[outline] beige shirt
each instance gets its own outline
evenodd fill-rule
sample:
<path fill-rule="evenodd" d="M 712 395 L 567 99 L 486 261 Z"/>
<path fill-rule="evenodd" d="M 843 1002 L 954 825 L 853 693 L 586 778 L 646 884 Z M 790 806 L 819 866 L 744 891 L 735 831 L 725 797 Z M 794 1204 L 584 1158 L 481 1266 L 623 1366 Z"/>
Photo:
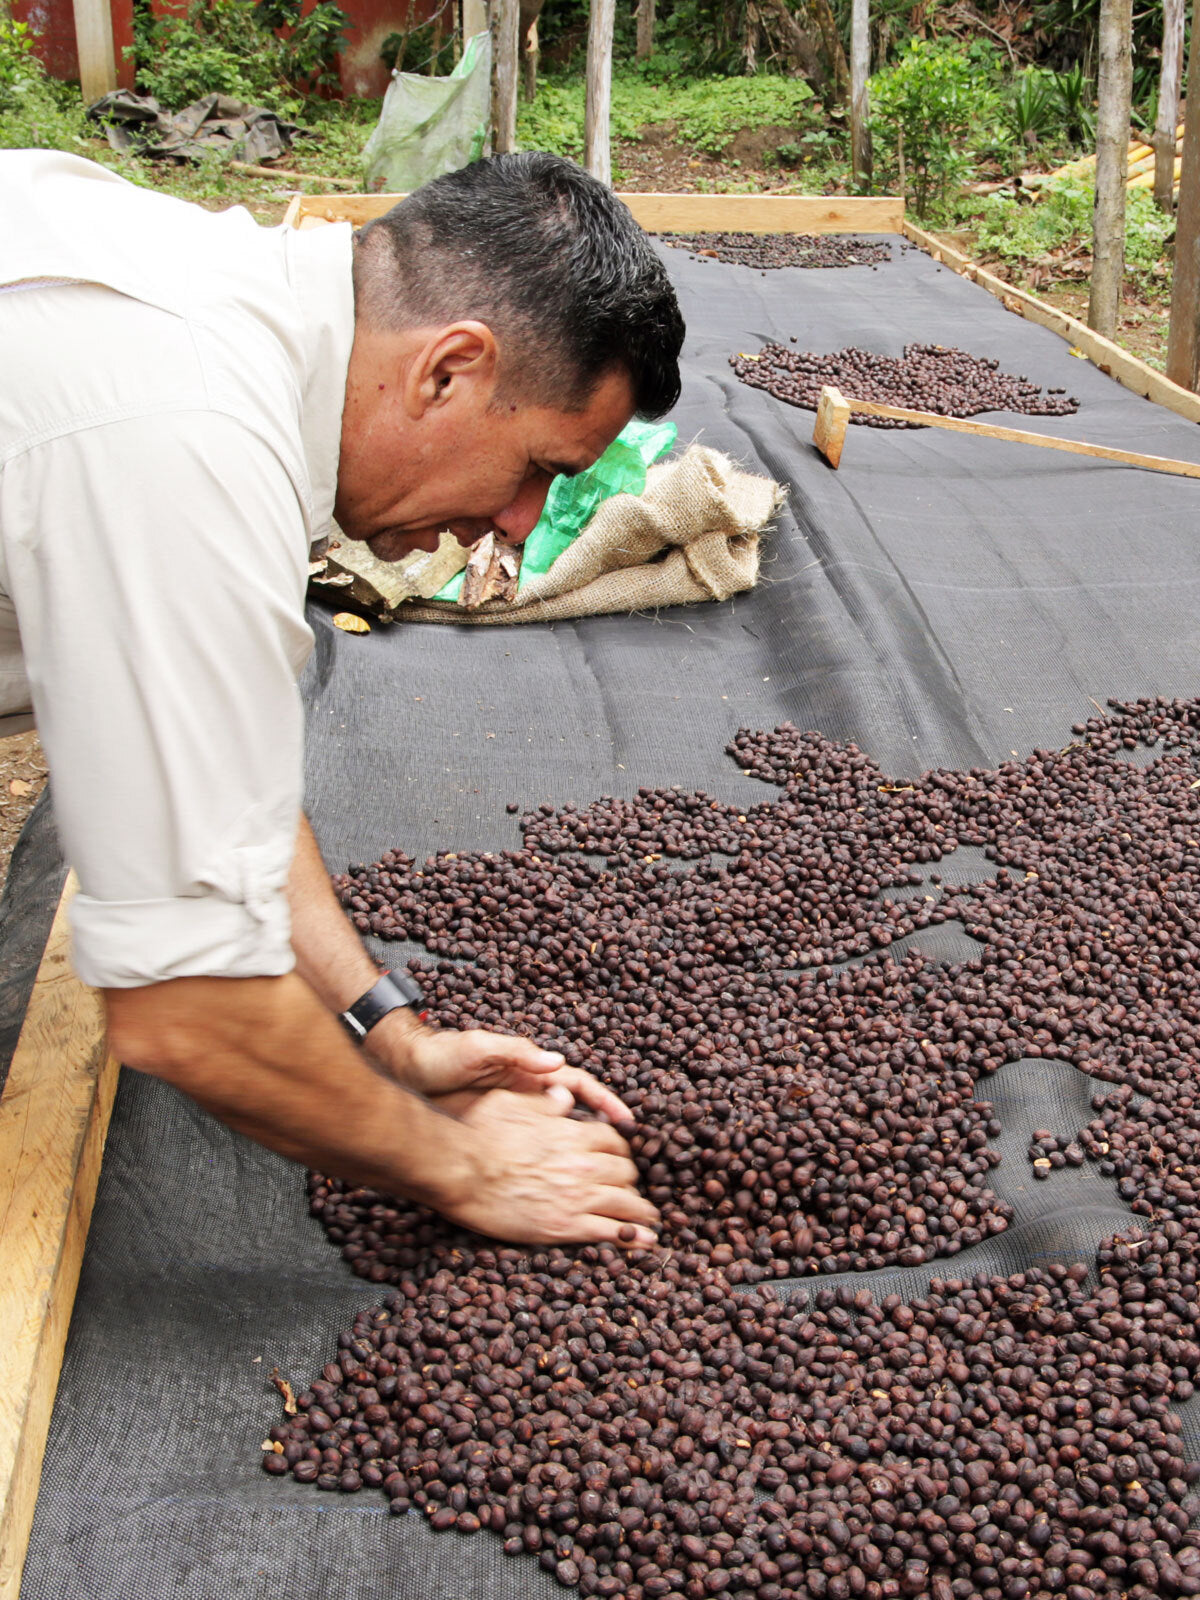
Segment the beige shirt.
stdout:
<path fill-rule="evenodd" d="M 309 543 L 327 534 L 333 507 L 345 381 L 353 335 L 350 228 L 262 229 L 241 209 L 219 215 L 136 187 L 84 160 L 52 152 L 0 152 L 0 731 L 16 730 L 31 707 L 49 760 L 56 823 L 82 888 L 73 905 L 74 961 L 85 982 L 118 988 L 192 975 L 278 975 L 293 966 L 285 888 L 302 804 L 302 713 L 295 681 L 312 644 L 303 609 Z"/>

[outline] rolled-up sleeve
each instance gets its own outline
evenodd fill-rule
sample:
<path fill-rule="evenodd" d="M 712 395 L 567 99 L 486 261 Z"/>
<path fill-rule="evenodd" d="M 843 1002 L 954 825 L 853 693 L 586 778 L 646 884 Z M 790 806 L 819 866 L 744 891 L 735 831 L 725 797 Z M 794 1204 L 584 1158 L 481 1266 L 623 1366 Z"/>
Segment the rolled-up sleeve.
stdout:
<path fill-rule="evenodd" d="M 96 986 L 131 987 L 184 976 L 275 976 L 293 967 L 286 886 L 301 809 L 303 718 L 295 679 L 312 641 L 302 614 L 308 521 L 300 490 L 275 452 L 246 426 L 226 415 L 199 410 L 112 421 L 34 445 L 6 464 L 0 479 L 0 529 L 39 731 L 48 755 L 53 803 L 64 849 L 81 882 L 72 912 L 75 962 L 82 979 Z"/>

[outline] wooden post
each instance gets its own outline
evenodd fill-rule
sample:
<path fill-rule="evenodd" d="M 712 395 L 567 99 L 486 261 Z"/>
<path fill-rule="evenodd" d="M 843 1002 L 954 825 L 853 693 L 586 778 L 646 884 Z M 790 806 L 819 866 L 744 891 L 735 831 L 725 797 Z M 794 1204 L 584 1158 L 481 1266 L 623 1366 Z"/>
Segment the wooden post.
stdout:
<path fill-rule="evenodd" d="M 508 153 L 516 150 L 516 130 L 519 42 L 519 0 L 499 0 L 493 11 L 496 22 L 495 87 L 493 107 L 493 148 L 496 153 Z"/>
<path fill-rule="evenodd" d="M 1154 198 L 1159 207 L 1170 214 L 1174 207 L 1174 167 L 1178 120 L 1178 109 L 1182 75 L 1185 16 L 1185 0 L 1163 0 L 1163 39 L 1158 106 L 1155 129 L 1151 141 L 1155 154 Z"/>
<path fill-rule="evenodd" d="M 647 59 L 654 51 L 655 0 L 638 0 L 637 15 L 636 60 Z"/>
<path fill-rule="evenodd" d="M 466 41 L 480 33 L 488 31 L 489 24 L 487 0 L 462 0 L 462 26 L 464 46 Z"/>
<path fill-rule="evenodd" d="M 852 171 L 855 185 L 870 187 L 873 166 L 869 120 L 869 108 L 867 84 L 870 68 L 869 19 L 869 0 L 852 0 L 850 73 L 851 77 L 851 104 L 850 108 Z"/>
<path fill-rule="evenodd" d="M 1187 100 L 1185 118 L 1166 373 L 1172 381 L 1191 391 L 1197 389 L 1200 372 L 1200 47 L 1196 27 L 1200 18 L 1193 9 L 1193 40 L 1188 67 Z"/>
<path fill-rule="evenodd" d="M 117 88 L 118 82 L 113 39 L 112 16 L 109 0 L 74 0 L 73 6 L 82 98 L 87 105 Z"/>
<path fill-rule="evenodd" d="M 585 164 L 587 171 L 605 183 L 611 185 L 610 119 L 612 52 L 615 11 L 615 0 L 591 0 L 587 52 L 587 82 L 585 116 Z"/>
<path fill-rule="evenodd" d="M 1132 0 L 1101 0 L 1099 94 L 1093 260 L 1088 318 L 1089 326 L 1109 339 L 1115 336 L 1121 297 L 1125 247 L 1125 207 L 1131 97 Z"/>

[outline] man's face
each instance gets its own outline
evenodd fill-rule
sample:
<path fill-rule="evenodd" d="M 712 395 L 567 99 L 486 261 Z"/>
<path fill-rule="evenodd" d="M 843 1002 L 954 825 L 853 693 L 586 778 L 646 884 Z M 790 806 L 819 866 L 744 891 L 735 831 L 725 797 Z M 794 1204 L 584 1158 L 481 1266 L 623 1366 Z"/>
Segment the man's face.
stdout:
<path fill-rule="evenodd" d="M 466 545 L 495 530 L 511 543 L 524 541 L 538 520 L 553 476 L 577 473 L 595 462 L 633 415 L 633 398 L 628 377 L 619 371 L 600 379 L 584 411 L 566 411 L 518 402 L 498 401 L 499 354 L 494 336 L 484 323 L 464 322 L 445 328 L 385 333 L 358 327 L 347 380 L 335 516 L 347 537 L 365 541 L 380 560 L 396 561 L 415 549 L 434 550 L 441 531 L 448 528 Z"/>

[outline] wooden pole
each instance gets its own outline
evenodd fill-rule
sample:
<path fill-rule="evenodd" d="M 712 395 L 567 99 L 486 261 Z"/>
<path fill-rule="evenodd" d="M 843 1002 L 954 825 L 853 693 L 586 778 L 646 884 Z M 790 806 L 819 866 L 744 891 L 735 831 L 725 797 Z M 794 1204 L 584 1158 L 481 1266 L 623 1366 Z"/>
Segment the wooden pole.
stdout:
<path fill-rule="evenodd" d="M 654 51 L 655 0 L 638 0 L 637 19 L 636 60 L 647 59 Z"/>
<path fill-rule="evenodd" d="M 1089 326 L 1109 339 L 1115 336 L 1121 297 L 1125 247 L 1125 211 L 1132 77 L 1131 58 L 1132 0 L 1101 0 L 1099 94 L 1093 260 L 1088 318 Z"/>
<path fill-rule="evenodd" d="M 612 49 L 615 14 L 615 0 L 591 0 L 587 52 L 587 82 L 585 116 L 585 164 L 587 171 L 605 183 L 611 185 L 611 162 L 610 129 Z"/>
<path fill-rule="evenodd" d="M 1197 390 L 1200 373 L 1200 47 L 1196 32 L 1199 6 L 1193 9 L 1192 45 L 1189 60 L 1182 165 L 1180 180 L 1166 374 L 1172 381 L 1189 390 Z"/>
<path fill-rule="evenodd" d="M 1179 99 L 1182 75 L 1185 16 L 1185 0 L 1163 0 L 1163 41 L 1157 117 L 1151 143 L 1155 154 L 1154 198 L 1159 207 L 1170 214 L 1174 207 L 1174 179 Z"/>
<path fill-rule="evenodd" d="M 499 0 L 494 9 L 496 25 L 495 88 L 493 110 L 493 149 L 498 154 L 516 151 L 516 130 L 519 46 L 519 0 Z"/>
<path fill-rule="evenodd" d="M 487 0 L 462 0 L 462 25 L 464 45 L 466 41 L 482 32 L 487 32 L 489 25 Z"/>
<path fill-rule="evenodd" d="M 851 149 L 853 178 L 857 186 L 870 186 L 873 166 L 869 122 L 869 109 L 867 83 L 869 75 L 869 0 L 852 0 L 850 73 L 851 77 Z"/>
<path fill-rule="evenodd" d="M 73 6 L 82 99 L 89 104 L 118 87 L 110 0 L 74 0 Z"/>

